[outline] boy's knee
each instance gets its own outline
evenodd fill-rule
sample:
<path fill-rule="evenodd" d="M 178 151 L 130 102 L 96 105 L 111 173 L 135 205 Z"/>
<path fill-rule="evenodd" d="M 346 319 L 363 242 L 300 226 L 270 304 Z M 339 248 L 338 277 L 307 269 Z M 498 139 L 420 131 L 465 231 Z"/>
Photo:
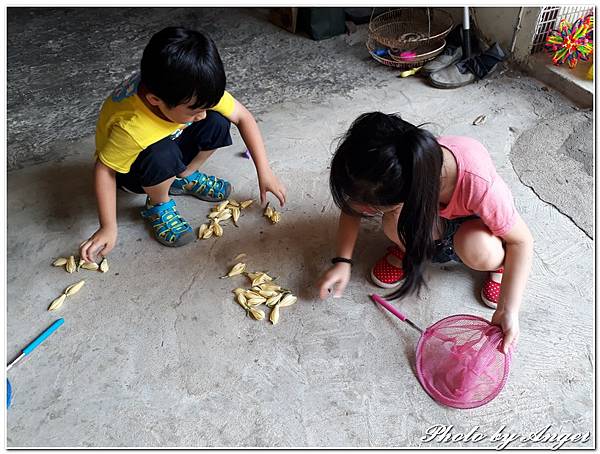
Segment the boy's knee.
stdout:
<path fill-rule="evenodd" d="M 230 141 L 230 129 L 231 123 L 229 119 L 217 112 L 211 111 L 207 111 L 207 118 L 202 122 L 207 122 L 205 126 L 206 131 L 209 132 L 212 137 L 212 142 L 220 146 L 228 145 Z"/>
<path fill-rule="evenodd" d="M 171 140 L 171 138 L 166 138 L 147 147 L 140 156 L 141 160 L 150 163 L 175 161 L 181 158 L 181 152 L 175 141 Z"/>
<path fill-rule="evenodd" d="M 168 138 L 151 145 L 142 152 L 136 161 L 135 166 L 132 170 L 137 174 L 142 186 L 152 186 L 168 179 L 183 171 L 186 167 L 181 158 L 181 151 L 175 142 Z"/>
<path fill-rule="evenodd" d="M 206 112 L 206 118 L 198 123 L 199 129 L 197 134 L 206 138 L 210 137 L 209 141 L 217 143 L 226 142 L 229 135 L 229 131 L 231 128 L 231 122 L 225 117 L 219 113 L 211 110 Z"/>
<path fill-rule="evenodd" d="M 217 130 L 220 131 L 225 131 L 229 132 L 231 123 L 229 119 L 217 112 L 208 110 L 206 113 L 206 117 L 203 121 L 207 122 Z"/>
<path fill-rule="evenodd" d="M 230 133 L 230 121 L 225 117 L 217 112 L 211 111 L 207 111 L 207 115 L 205 119 L 192 124 L 185 129 L 178 141 L 179 144 L 182 149 L 185 156 L 195 156 L 199 150 L 212 150 L 233 144 Z"/>

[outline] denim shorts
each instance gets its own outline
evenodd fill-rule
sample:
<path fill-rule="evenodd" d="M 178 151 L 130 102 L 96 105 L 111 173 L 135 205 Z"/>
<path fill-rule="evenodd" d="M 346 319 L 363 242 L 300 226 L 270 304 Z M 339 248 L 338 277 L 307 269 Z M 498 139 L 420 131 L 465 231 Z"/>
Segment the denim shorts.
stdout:
<path fill-rule="evenodd" d="M 432 263 L 445 263 L 451 261 L 462 262 L 454 250 L 453 237 L 463 222 L 479 218 L 477 216 L 469 216 L 452 219 L 452 220 L 441 218 L 444 228 L 444 232 L 441 239 L 435 241 L 435 250 L 432 259 Z"/>

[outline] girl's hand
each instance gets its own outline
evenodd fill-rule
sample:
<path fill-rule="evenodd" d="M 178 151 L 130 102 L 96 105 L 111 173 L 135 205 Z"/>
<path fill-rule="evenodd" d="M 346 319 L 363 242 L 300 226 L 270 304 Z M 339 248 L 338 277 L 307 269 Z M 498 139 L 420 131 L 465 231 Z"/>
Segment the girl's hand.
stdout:
<path fill-rule="evenodd" d="M 504 310 L 496 310 L 492 317 L 491 323 L 499 326 L 502 328 L 504 335 L 504 339 L 502 349 L 505 354 L 509 351 L 511 344 L 517 340 L 519 335 L 519 324 L 518 313 Z"/>
<path fill-rule="evenodd" d="M 261 205 L 265 206 L 264 205 L 266 201 L 266 193 L 269 192 L 276 196 L 279 201 L 281 206 L 283 207 L 286 201 L 286 188 L 275 175 L 270 168 L 268 170 L 263 172 L 259 172 L 258 178 L 259 180 L 259 187 L 260 193 Z"/>
<path fill-rule="evenodd" d="M 336 264 L 332 267 L 322 276 L 317 285 L 321 299 L 326 299 L 329 295 L 335 286 L 335 290 L 334 297 L 341 297 L 349 281 L 351 272 L 351 265 L 348 263 L 341 262 Z"/>
<path fill-rule="evenodd" d="M 99 254 L 103 257 L 107 255 L 115 246 L 117 238 L 117 228 L 109 228 L 101 227 L 87 240 L 82 243 L 80 247 L 80 257 L 87 262 L 94 262 Z"/>

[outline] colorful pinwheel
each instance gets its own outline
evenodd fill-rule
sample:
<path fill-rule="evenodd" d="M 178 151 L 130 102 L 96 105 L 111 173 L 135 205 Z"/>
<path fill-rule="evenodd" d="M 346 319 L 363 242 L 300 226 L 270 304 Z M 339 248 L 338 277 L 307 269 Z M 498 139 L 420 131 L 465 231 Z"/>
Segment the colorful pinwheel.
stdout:
<path fill-rule="evenodd" d="M 578 61 L 587 61 L 589 56 L 593 51 L 593 39 L 594 15 L 589 15 L 583 18 L 580 18 L 572 24 L 563 19 L 560 21 L 558 30 L 553 30 L 546 40 L 545 49 L 554 54 L 552 60 L 555 65 L 559 65 L 567 62 L 570 69 L 574 69 Z"/>

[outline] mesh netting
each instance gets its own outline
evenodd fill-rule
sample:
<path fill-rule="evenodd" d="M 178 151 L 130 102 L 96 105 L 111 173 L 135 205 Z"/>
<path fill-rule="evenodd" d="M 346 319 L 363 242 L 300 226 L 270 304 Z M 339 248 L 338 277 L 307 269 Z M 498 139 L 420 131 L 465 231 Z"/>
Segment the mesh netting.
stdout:
<path fill-rule="evenodd" d="M 501 328 L 491 324 L 485 319 L 469 315 L 455 315 L 441 320 L 425 330 L 417 347 L 417 370 L 419 381 L 430 396 L 442 404 L 457 408 L 472 408 L 480 406 L 492 400 L 502 389 L 506 381 L 510 364 L 510 352 L 505 355 L 501 350 L 503 335 Z"/>

